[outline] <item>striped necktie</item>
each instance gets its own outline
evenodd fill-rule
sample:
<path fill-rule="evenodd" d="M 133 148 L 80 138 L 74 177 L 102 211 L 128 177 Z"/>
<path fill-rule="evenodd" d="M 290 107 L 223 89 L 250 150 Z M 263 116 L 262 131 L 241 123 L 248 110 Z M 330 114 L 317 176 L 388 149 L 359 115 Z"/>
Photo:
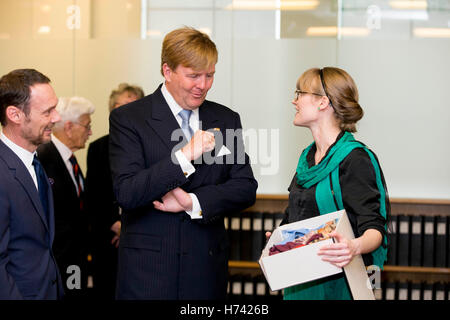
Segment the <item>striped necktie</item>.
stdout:
<path fill-rule="evenodd" d="M 83 191 L 82 187 L 81 182 L 83 179 L 78 163 L 74 155 L 72 153 L 72 155 L 69 159 L 70 163 L 71 162 L 73 170 L 73 172 L 77 186 L 77 193 L 80 200 L 80 209 L 84 208 L 83 207 L 82 194 Z"/>
<path fill-rule="evenodd" d="M 192 113 L 192 111 L 183 109 L 178 113 L 182 119 L 181 129 L 182 129 L 184 134 L 188 141 L 190 140 L 193 134 L 193 131 L 189 124 L 189 120 Z"/>

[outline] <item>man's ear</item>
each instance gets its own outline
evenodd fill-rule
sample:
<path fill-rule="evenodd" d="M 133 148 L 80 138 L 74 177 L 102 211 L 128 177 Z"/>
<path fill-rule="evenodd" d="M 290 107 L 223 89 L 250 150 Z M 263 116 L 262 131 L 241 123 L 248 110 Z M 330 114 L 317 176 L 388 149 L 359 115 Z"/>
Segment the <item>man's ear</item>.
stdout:
<path fill-rule="evenodd" d="M 71 137 L 72 136 L 72 132 L 73 124 L 71 121 L 67 120 L 65 122 L 64 121 L 63 130 L 68 137 Z"/>
<path fill-rule="evenodd" d="M 171 80 L 172 74 L 173 72 L 170 67 L 169 67 L 167 63 L 164 63 L 162 67 L 163 72 L 165 80 L 168 82 L 172 81 Z"/>
<path fill-rule="evenodd" d="M 22 119 L 25 115 L 23 111 L 17 107 L 11 105 L 6 108 L 6 118 L 10 121 L 16 124 L 20 124 L 20 123 Z"/>

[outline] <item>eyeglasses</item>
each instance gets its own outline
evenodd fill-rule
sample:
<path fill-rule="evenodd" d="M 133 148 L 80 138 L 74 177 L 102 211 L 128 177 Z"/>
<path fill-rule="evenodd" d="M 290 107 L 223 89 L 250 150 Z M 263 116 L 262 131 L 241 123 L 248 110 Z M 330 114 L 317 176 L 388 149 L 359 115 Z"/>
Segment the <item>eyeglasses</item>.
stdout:
<path fill-rule="evenodd" d="M 295 97 L 294 101 L 298 100 L 299 96 L 302 94 L 310 94 L 318 96 L 323 96 L 325 95 L 309 92 L 299 90 L 295 90 Z"/>
<path fill-rule="evenodd" d="M 319 72 L 319 76 L 325 95 L 309 92 L 307 92 L 299 90 L 295 90 L 295 100 L 293 101 L 297 101 L 300 95 L 303 94 L 310 94 L 323 97 L 324 96 L 328 98 L 330 106 L 334 108 L 334 107 L 328 94 L 326 90 L 324 78 L 323 73 L 323 69 L 320 69 Z"/>
<path fill-rule="evenodd" d="M 91 125 L 89 124 L 85 125 L 78 122 L 73 122 L 83 127 L 89 131 L 90 129 L 91 131 Z"/>

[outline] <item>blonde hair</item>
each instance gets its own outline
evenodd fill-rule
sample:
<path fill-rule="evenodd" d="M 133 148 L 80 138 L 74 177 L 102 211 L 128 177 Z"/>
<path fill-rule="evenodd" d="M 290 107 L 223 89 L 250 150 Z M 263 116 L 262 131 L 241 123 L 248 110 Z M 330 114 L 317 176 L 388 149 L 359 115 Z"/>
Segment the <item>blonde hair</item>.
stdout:
<path fill-rule="evenodd" d="M 111 112 L 114 108 L 117 102 L 118 97 L 125 92 L 128 92 L 133 94 L 138 98 L 136 99 L 140 99 L 144 97 L 144 93 L 143 89 L 139 86 L 133 85 L 131 85 L 127 83 L 123 83 L 119 84 L 118 88 L 113 90 L 110 95 L 109 100 L 109 111 Z"/>
<path fill-rule="evenodd" d="M 364 114 L 363 110 L 359 104 L 359 96 L 357 87 L 351 76 L 345 71 L 339 68 L 331 67 L 326 67 L 322 69 L 314 68 L 305 71 L 297 81 L 297 89 L 314 93 L 323 96 L 327 96 L 334 110 L 334 114 L 339 124 L 341 130 L 352 132 L 356 132 L 356 122 L 360 120 Z"/>
<path fill-rule="evenodd" d="M 209 37 L 208 35 L 190 27 L 186 27 L 174 30 L 167 34 L 163 40 L 161 56 L 161 73 L 164 77 L 163 66 L 166 62 L 171 70 L 175 70 L 180 65 L 197 70 L 204 70 L 216 64 L 218 60 L 218 52 L 214 43 Z"/>

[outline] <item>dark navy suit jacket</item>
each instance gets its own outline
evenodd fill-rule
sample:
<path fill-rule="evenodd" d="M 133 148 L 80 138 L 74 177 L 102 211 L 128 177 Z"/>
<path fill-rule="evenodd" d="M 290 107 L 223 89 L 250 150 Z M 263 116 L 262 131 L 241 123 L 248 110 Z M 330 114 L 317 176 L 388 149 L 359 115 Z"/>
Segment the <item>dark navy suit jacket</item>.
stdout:
<path fill-rule="evenodd" d="M 172 160 L 171 154 L 183 146 L 178 140 L 170 141 L 173 131 L 180 128 L 161 92 L 161 85 L 153 94 L 114 110 L 110 116 L 110 158 L 115 194 L 118 202 L 124 210 L 122 216 L 122 230 L 119 249 L 119 265 L 117 286 L 117 299 L 224 299 L 226 295 L 229 245 L 223 219 L 224 215 L 241 210 L 252 205 L 255 201 L 257 185 L 248 158 L 243 149 L 242 135 L 238 131 L 236 135 L 226 137 L 226 129 L 242 129 L 239 115 L 226 107 L 206 100 L 200 107 L 199 114 L 202 131 L 219 127 L 225 139 L 217 144 L 227 146 L 231 153 L 215 163 L 194 164 L 196 172 L 186 178 L 179 165 Z M 163 197 L 166 193 L 178 187 L 196 195 L 201 206 L 203 219 L 193 220 L 184 212 L 174 213 L 162 212 L 154 208 L 152 202 Z"/>
<path fill-rule="evenodd" d="M 67 268 L 72 265 L 80 266 L 81 276 L 81 289 L 86 290 L 88 269 L 87 263 L 89 227 L 87 214 L 84 210 L 80 208 L 80 198 L 84 198 L 84 192 L 79 198 L 74 183 L 69 173 L 62 157 L 52 141 L 48 143 L 40 145 L 37 150 L 38 157 L 48 176 L 53 181 L 52 188 L 54 204 L 55 235 L 52 249 L 64 282 L 72 275 L 67 272 Z M 82 290 L 69 290 L 65 287 L 66 299 L 75 294 L 85 294 Z M 82 175 L 81 168 L 79 173 Z"/>
<path fill-rule="evenodd" d="M 63 292 L 60 275 L 51 249 L 54 236 L 54 216 L 53 199 L 50 184 L 48 186 L 49 217 L 47 217 L 42 206 L 37 189 L 28 171 L 23 163 L 15 153 L 0 140 L 0 274 L 0 299 L 56 299 L 62 297 Z"/>

